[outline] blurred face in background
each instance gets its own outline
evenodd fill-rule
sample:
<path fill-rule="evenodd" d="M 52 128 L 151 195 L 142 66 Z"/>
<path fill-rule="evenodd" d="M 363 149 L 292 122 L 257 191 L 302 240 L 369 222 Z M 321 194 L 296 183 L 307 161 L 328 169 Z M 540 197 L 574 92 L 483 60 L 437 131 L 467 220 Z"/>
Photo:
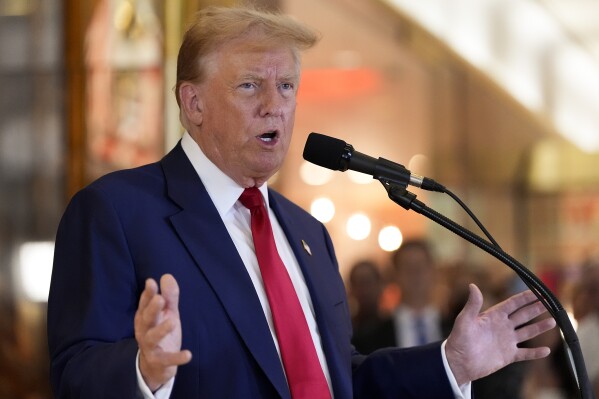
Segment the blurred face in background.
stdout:
<path fill-rule="evenodd" d="M 378 313 L 380 299 L 383 289 L 383 282 L 382 277 L 374 264 L 366 262 L 356 264 L 352 267 L 349 278 L 349 289 L 350 297 L 355 300 L 356 312 L 369 313 L 375 315 Z"/>
<path fill-rule="evenodd" d="M 427 252 L 419 247 L 414 247 L 403 250 L 397 257 L 395 264 L 395 272 L 396 280 L 401 290 L 401 294 L 402 302 L 412 306 L 424 306 L 432 300 L 432 296 L 436 281 L 435 265 Z"/>

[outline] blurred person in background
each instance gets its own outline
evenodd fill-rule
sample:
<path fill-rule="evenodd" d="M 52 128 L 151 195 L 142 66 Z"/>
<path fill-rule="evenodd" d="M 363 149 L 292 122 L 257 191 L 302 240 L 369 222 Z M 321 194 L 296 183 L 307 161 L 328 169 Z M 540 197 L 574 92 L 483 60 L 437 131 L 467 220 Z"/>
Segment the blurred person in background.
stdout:
<path fill-rule="evenodd" d="M 418 238 L 407 240 L 391 255 L 391 266 L 401 294 L 400 305 L 393 311 L 392 318 L 396 347 L 409 347 L 431 343 L 447 337 L 453 324 L 453 319 L 446 318 L 440 307 L 438 298 L 435 297 L 439 275 L 430 243 L 423 239 Z"/>
<path fill-rule="evenodd" d="M 425 239 L 416 238 L 404 241 L 398 249 L 390 255 L 390 268 L 391 284 L 396 285 L 399 291 L 399 303 L 389 316 L 379 314 L 376 320 L 372 320 L 366 328 L 354 327 L 354 335 L 353 342 L 357 349 L 369 353 L 376 349 L 389 346 L 404 347 L 410 347 L 423 345 L 442 340 L 449 334 L 453 320 L 447 320 L 438 303 L 435 290 L 438 286 L 438 274 L 430 245 Z M 355 279 L 366 274 L 364 266 L 357 265 L 357 273 L 352 269 Z M 377 269 L 377 285 L 382 290 L 382 278 Z M 374 279 L 374 272 L 370 272 L 370 277 Z M 350 287 L 354 284 L 350 276 Z M 376 295 L 380 298 L 380 290 Z"/>
<path fill-rule="evenodd" d="M 369 260 L 363 260 L 356 263 L 351 267 L 348 282 L 348 296 L 352 318 L 353 333 L 352 343 L 359 352 L 368 354 L 379 348 L 394 346 L 395 342 L 392 325 L 390 317 L 381 310 L 381 304 L 382 294 L 385 287 L 385 281 L 381 272 L 376 264 Z"/>

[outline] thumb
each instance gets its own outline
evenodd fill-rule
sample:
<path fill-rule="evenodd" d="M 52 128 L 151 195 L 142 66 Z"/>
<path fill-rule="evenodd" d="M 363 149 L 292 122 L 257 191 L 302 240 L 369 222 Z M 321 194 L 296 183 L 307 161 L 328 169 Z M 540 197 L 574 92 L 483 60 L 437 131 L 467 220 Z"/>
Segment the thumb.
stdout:
<path fill-rule="evenodd" d="M 479 288 L 474 284 L 469 284 L 469 294 L 468 299 L 461 312 L 461 316 L 469 319 L 473 319 L 477 317 L 480 312 L 482 308 L 483 302 L 483 296 Z"/>

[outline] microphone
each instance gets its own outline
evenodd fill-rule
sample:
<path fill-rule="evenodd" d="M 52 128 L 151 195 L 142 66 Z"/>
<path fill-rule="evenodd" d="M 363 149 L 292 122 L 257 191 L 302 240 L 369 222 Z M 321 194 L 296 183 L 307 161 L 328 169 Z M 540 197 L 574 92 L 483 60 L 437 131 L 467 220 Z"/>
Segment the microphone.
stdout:
<path fill-rule="evenodd" d="M 413 174 L 406 168 L 402 165 L 380 157 L 377 159 L 354 150 L 353 146 L 339 139 L 331 137 L 319 133 L 311 132 L 308 137 L 303 153 L 303 158 L 308 161 L 315 164 L 329 169 L 341 171 L 352 170 L 367 174 L 372 175 L 374 179 L 381 180 L 381 179 L 405 186 L 412 185 L 430 191 L 445 192 L 445 187 L 429 178 Z"/>

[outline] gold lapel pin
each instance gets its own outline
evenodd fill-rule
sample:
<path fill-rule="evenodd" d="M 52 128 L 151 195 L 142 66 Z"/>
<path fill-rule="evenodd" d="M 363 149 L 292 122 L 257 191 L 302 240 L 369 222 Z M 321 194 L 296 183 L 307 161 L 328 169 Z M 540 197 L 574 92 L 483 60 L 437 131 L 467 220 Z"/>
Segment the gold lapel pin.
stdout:
<path fill-rule="evenodd" d="M 306 241 L 305 242 L 302 238 L 301 242 L 304 249 L 311 257 L 312 254 L 311 250 L 310 248 Z"/>

